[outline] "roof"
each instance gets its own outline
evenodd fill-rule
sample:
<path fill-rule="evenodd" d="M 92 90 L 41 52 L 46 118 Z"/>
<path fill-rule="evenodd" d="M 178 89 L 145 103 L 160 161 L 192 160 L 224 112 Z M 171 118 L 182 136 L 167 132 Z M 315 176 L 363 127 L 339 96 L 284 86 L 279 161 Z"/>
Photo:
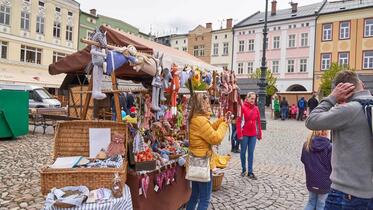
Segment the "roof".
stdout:
<path fill-rule="evenodd" d="M 292 13 L 292 9 L 291 8 L 279 10 L 276 11 L 276 15 L 272 16 L 271 15 L 269 10 L 268 15 L 268 22 L 276 22 L 285 20 L 302 18 L 314 16 L 317 14 L 316 11 L 319 12 L 322 6 L 325 2 L 319 2 L 321 3 L 317 3 L 304 6 L 299 6 L 298 8 L 298 12 L 296 13 Z M 238 23 L 234 26 L 234 28 L 238 28 L 248 26 L 262 24 L 264 23 L 265 16 L 265 12 L 257 12 Z M 293 15 L 296 14 L 296 16 Z"/>
<path fill-rule="evenodd" d="M 320 14 L 327 14 L 352 10 L 366 8 L 373 7 L 373 0 L 340 0 L 338 1 L 332 1 L 326 2 L 326 3 L 320 12 Z"/>
<path fill-rule="evenodd" d="M 258 80 L 249 78 L 237 78 L 237 85 L 239 86 L 240 90 L 240 95 L 245 95 L 250 92 L 258 92 L 259 88 L 257 84 L 258 82 Z"/>

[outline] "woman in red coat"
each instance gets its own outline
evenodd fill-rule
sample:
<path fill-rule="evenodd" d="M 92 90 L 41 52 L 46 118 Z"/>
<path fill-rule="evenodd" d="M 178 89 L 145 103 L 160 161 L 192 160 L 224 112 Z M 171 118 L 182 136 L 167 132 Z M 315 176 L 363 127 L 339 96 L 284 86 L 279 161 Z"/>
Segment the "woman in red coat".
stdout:
<path fill-rule="evenodd" d="M 253 92 L 248 93 L 245 101 L 241 109 L 241 116 L 237 120 L 236 126 L 237 132 L 237 137 L 241 143 L 241 150 L 240 155 L 242 170 L 241 176 L 246 176 L 246 152 L 248 149 L 248 171 L 247 176 L 252 179 L 256 180 L 257 179 L 253 172 L 253 163 L 254 151 L 257 139 L 262 140 L 262 133 L 260 115 L 259 108 L 255 104 L 256 96 L 257 95 Z"/>

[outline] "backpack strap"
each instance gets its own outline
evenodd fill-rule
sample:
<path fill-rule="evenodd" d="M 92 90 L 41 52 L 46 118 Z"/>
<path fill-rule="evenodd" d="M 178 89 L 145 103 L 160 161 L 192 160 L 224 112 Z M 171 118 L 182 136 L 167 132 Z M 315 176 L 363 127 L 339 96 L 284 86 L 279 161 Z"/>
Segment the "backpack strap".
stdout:
<path fill-rule="evenodd" d="M 367 119 L 370 130 L 371 135 L 373 135 L 373 125 L 372 118 L 373 112 L 372 114 L 373 108 L 373 100 L 371 99 L 354 99 L 351 101 L 355 101 L 361 104 L 364 112 Z"/>

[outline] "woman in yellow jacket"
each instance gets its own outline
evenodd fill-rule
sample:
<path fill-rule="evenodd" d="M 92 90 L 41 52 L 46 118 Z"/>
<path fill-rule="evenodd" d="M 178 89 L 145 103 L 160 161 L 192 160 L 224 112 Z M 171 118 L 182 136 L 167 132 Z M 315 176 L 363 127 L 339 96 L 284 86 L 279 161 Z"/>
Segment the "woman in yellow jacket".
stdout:
<path fill-rule="evenodd" d="M 197 93 L 192 96 L 191 106 L 191 110 L 189 114 L 189 151 L 195 156 L 200 157 L 204 157 L 207 155 L 211 157 L 212 153 L 212 145 L 216 145 L 220 144 L 225 136 L 228 126 L 227 122 L 223 118 L 219 119 L 214 123 L 212 123 L 209 121 L 211 110 L 209 98 L 206 93 Z M 192 194 L 185 210 L 194 210 L 198 202 L 198 210 L 207 210 L 210 201 L 212 190 L 212 183 L 210 179 L 210 182 L 202 182 L 192 181 Z M 210 166 L 211 169 L 215 168 L 215 164 L 214 161 L 211 161 Z"/>

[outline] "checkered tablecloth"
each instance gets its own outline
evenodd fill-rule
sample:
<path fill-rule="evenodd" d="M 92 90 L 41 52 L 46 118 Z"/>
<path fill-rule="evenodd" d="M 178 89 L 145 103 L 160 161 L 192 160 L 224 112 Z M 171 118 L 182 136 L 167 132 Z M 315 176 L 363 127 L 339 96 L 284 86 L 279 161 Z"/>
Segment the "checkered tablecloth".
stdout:
<path fill-rule="evenodd" d="M 133 210 L 131 195 L 129 187 L 126 184 L 123 191 L 123 197 L 109 200 L 107 202 L 101 203 L 94 203 L 84 204 L 78 207 L 70 208 L 58 208 L 53 206 L 49 208 L 44 208 L 44 210 Z"/>

